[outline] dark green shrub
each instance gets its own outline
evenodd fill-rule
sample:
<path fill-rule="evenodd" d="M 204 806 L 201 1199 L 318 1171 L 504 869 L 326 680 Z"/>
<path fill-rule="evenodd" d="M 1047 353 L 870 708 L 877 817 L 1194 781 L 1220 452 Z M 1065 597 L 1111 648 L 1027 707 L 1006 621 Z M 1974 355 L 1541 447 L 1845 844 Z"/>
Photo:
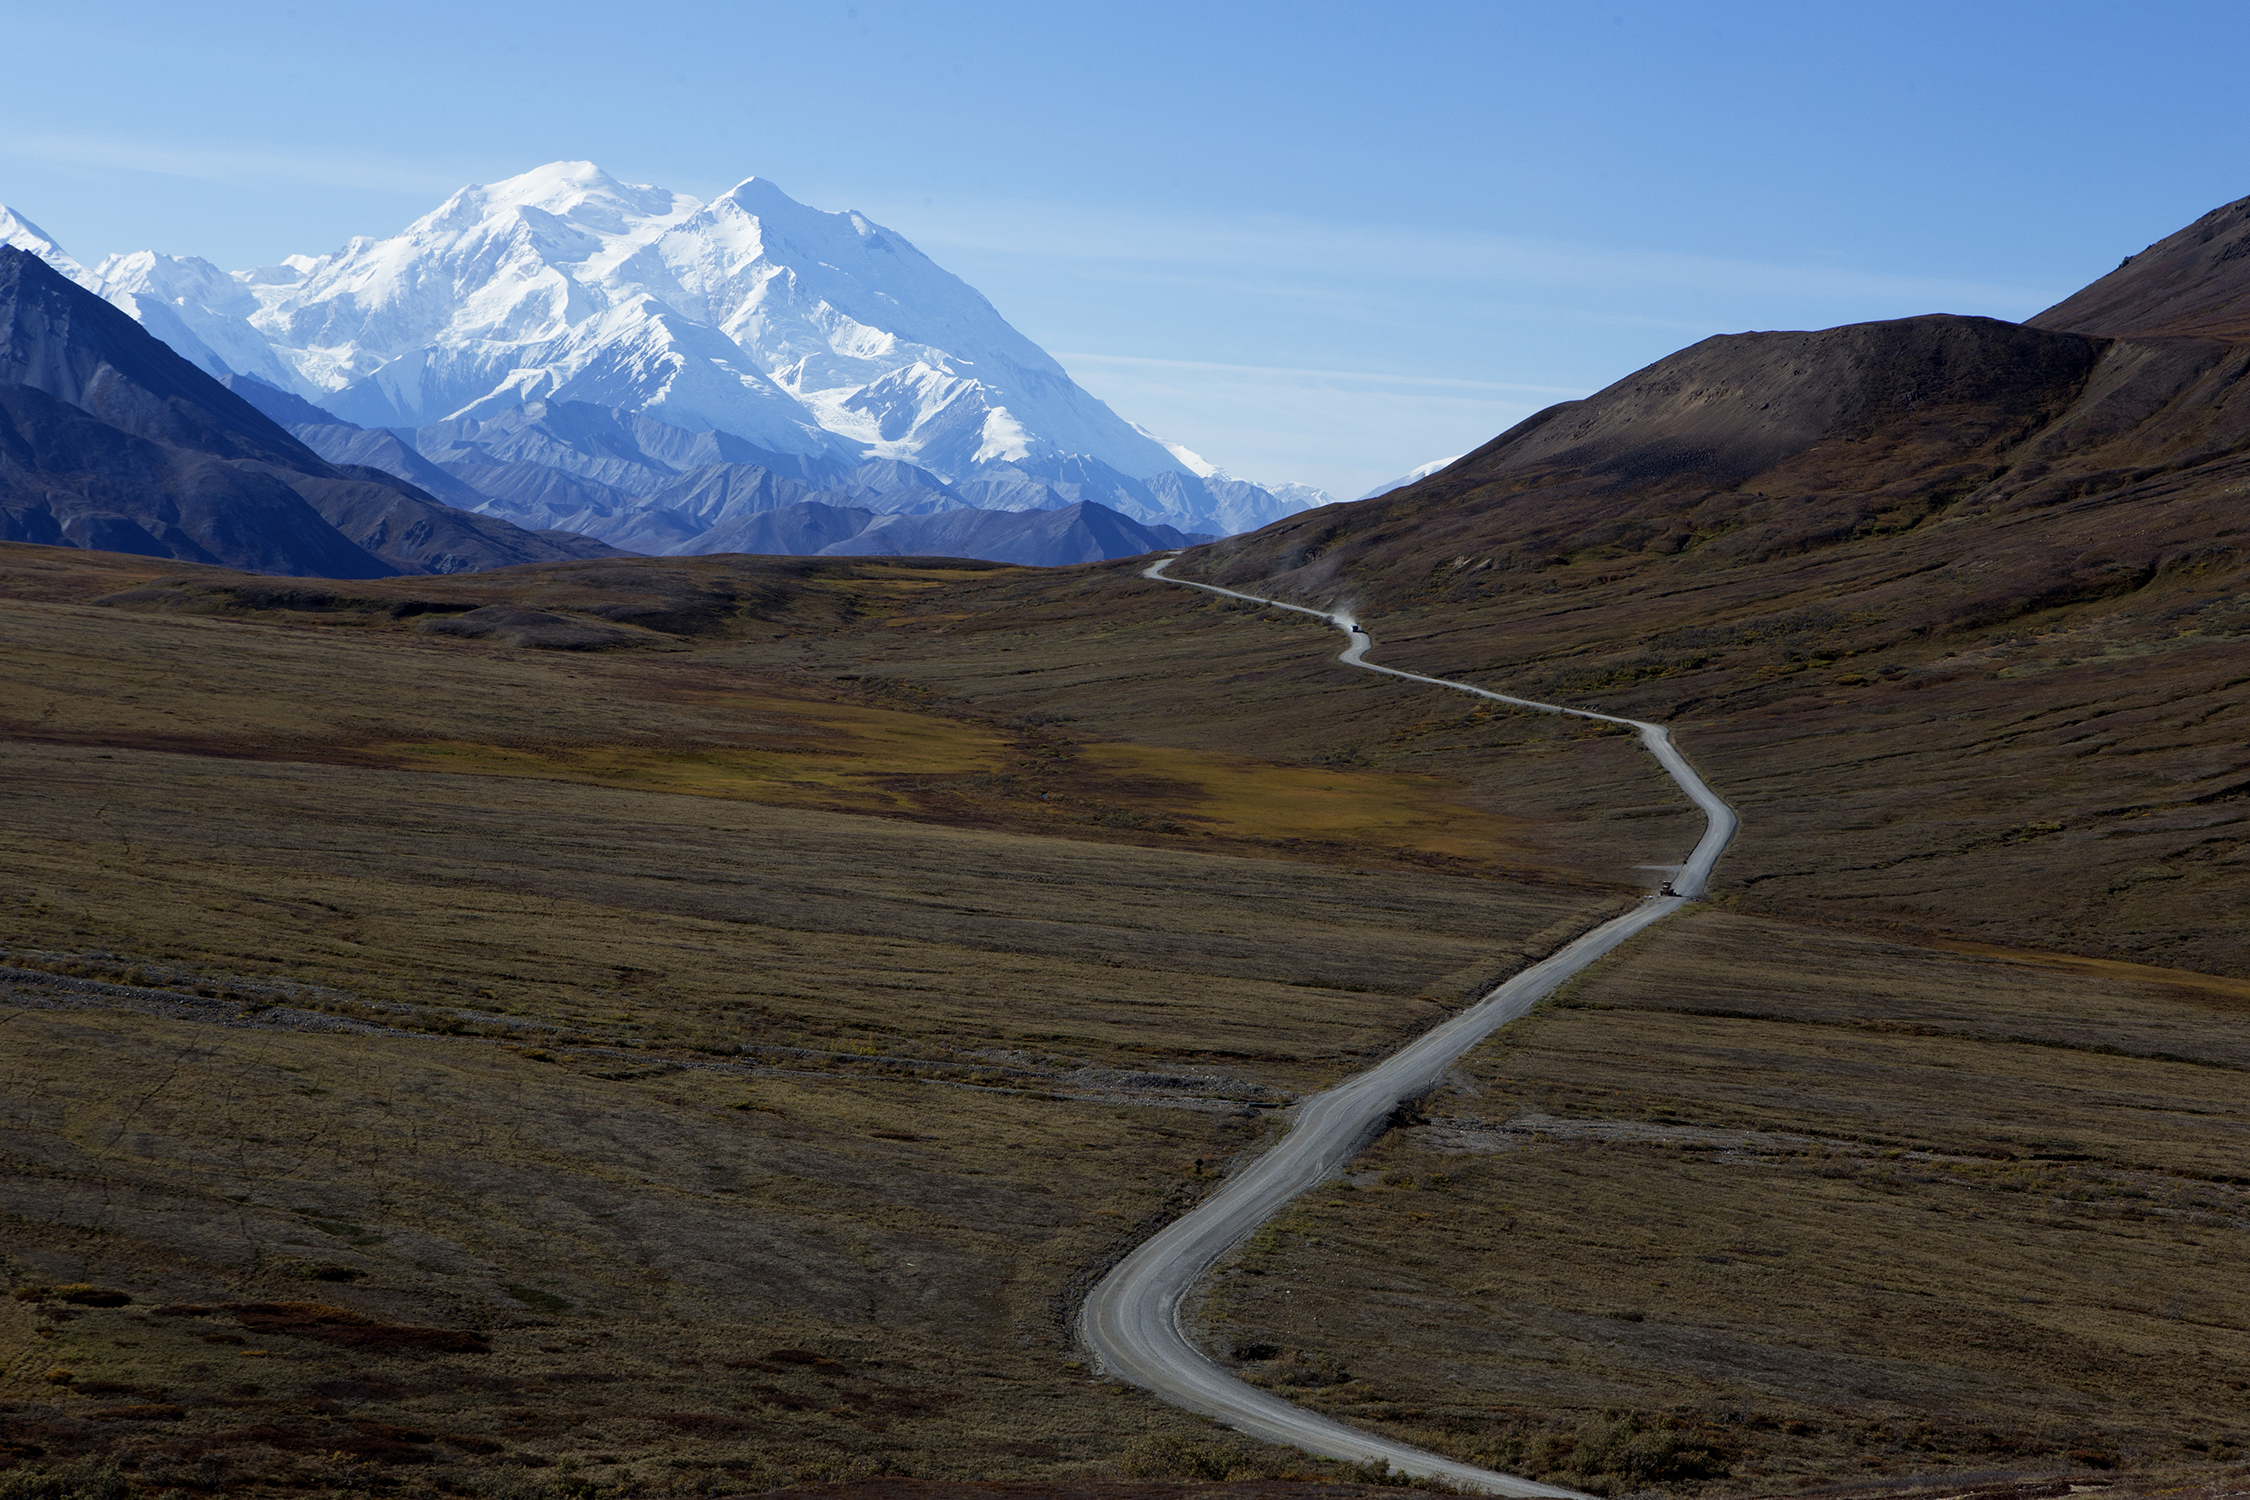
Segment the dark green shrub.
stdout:
<path fill-rule="evenodd" d="M 88 1458 L 60 1465 L 17 1468 L 0 1475 L 0 1500 L 128 1500 L 129 1485 L 112 1460 Z"/>

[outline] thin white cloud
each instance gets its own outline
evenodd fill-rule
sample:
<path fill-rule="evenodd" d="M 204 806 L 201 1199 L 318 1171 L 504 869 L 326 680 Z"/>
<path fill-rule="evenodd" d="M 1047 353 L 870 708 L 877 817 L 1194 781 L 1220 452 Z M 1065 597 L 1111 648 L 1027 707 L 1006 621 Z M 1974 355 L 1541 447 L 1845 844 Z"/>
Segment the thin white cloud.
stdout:
<path fill-rule="evenodd" d="M 1224 219 L 1001 199 L 948 201 L 945 205 L 881 204 L 873 216 L 895 223 L 914 242 L 992 256 L 1149 266 L 1249 267 L 1265 278 L 1281 273 L 1357 280 L 1372 271 L 1394 278 L 1479 282 L 1500 288 L 1528 286 L 1595 288 L 1613 297 L 1623 289 L 1642 289 L 1910 305 L 1927 310 L 1973 308 L 2036 310 L 2054 300 L 2051 289 L 1874 271 L 1855 267 L 1790 264 L 1401 225 L 1347 225 L 1266 215 Z"/>
<path fill-rule="evenodd" d="M 88 135 L 51 133 L 0 137 L 0 158 L 158 175 L 234 185 L 293 184 L 402 193 L 448 194 L 463 184 L 460 176 L 432 171 L 428 167 L 379 158 L 323 156 L 226 149 Z"/>
<path fill-rule="evenodd" d="M 1581 394 L 1538 387 L 1505 387 L 1493 382 L 1400 379 L 1357 372 L 1318 372 L 1202 362 L 1060 354 L 1058 358 L 1087 389 L 1156 431 L 1211 457 L 1235 474 L 1263 481 L 1297 480 L 1318 485 L 1347 499 L 1437 457 L 1467 451 L 1560 397 Z"/>
<path fill-rule="evenodd" d="M 1371 387 L 1443 388 L 1522 393 L 1572 398 L 1589 394 L 1582 388 L 1445 377 L 1291 367 L 1262 366 L 1078 352 L 1049 351 L 1061 362 L 1113 368 L 1129 367 L 1249 375 L 1285 382 L 1295 381 L 1350 384 Z"/>
<path fill-rule="evenodd" d="M 1578 396 L 1697 338 L 1752 327 L 1814 327 L 1939 311 L 2022 317 L 2056 300 L 2049 289 L 1831 265 L 1791 264 L 1405 225 L 1333 223 L 1268 215 L 1214 216 L 999 198 L 861 204 L 936 257 L 998 292 L 1013 282 L 1077 379 L 1123 413 L 1244 475 L 1303 479 L 1353 495 L 1433 458 L 1473 448 L 1540 407 Z M 1198 343 L 1256 357 L 1260 340 L 1280 359 L 1256 364 L 1194 359 Z M 1336 367 L 1334 354 L 1371 357 L 1420 369 L 1412 376 Z M 1148 351 L 1129 355 L 1096 353 L 1104 344 Z"/>

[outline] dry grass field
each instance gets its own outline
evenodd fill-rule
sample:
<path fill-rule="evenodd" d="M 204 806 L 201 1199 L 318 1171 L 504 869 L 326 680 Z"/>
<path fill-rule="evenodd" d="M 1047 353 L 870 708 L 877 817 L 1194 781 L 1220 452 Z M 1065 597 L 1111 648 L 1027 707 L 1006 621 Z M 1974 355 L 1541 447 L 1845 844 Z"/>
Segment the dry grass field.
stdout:
<path fill-rule="evenodd" d="M 1098 567 L 1047 571 L 881 560 L 667 559 L 328 585 L 28 547 L 0 547 L 1 1253 L 16 1299 L 0 1305 L 0 1428 L 19 1469 L 118 1457 L 141 1492 L 714 1493 L 908 1473 L 915 1493 L 969 1480 L 1181 1496 L 1156 1479 L 1367 1478 L 1248 1444 L 1091 1377 L 1068 1332 L 1074 1290 L 1270 1134 L 1276 1109 L 1343 1076 L 1657 881 L 1700 826 L 1629 738 L 1344 670 L 1317 625 Z M 1281 1390 L 1421 1441 L 1595 1490 L 1774 1494 L 1946 1473 L 2054 1476 L 2214 1497 L 2245 1439 L 2245 1013 L 2233 800 L 2223 796 L 2236 699 L 2216 638 L 2194 637 L 2152 679 L 2100 660 L 2008 677 L 2013 657 L 1831 689 L 1784 669 L 1749 699 L 1675 703 L 1680 740 L 1747 818 L 1710 905 L 1646 937 L 1471 1061 L 1353 1176 L 1247 1248 L 1200 1309 L 1212 1348 Z M 1383 660 L 1656 713 L 1651 686 L 1542 678 L 1533 616 L 1446 599 L 1377 627 Z"/>
<path fill-rule="evenodd" d="M 2241 899 L 2250 852 L 2243 833 L 2250 767 L 2250 570 L 2194 514 L 2106 514 L 2091 502 L 2070 526 L 2122 549 L 2169 549 L 2166 565 L 2059 585 L 2035 576 L 2051 559 L 2043 512 L 1914 530 L 1911 545 L 1880 529 L 1817 548 L 1742 560 L 1719 545 L 1674 552 L 1604 540 L 1530 567 L 1492 568 L 1488 539 L 1448 560 L 1442 503 L 1431 501 L 1430 530 L 1385 529 L 1417 566 L 1393 558 L 1384 608 L 1370 615 L 1384 662 L 1668 723 L 1744 815 L 1744 831 L 1713 884 L 1720 896 L 1768 912 L 2241 975 L 2250 973 L 2250 904 Z M 1275 541 L 1225 558 L 1230 543 L 1184 558 L 1179 572 L 1229 583 L 1271 577 Z M 1333 560 L 1276 585 L 1317 604 L 1346 588 Z M 2240 477 L 2212 504 L 2239 512 Z"/>
<path fill-rule="evenodd" d="M 2152 971 L 2090 975 L 2013 958 L 1910 950 L 1884 939 L 1702 909 L 1647 935 L 1464 1062 L 1415 1127 L 1392 1132 L 1334 1192 L 1316 1193 L 1243 1250 L 1215 1281 L 1199 1315 L 1204 1340 L 1254 1378 L 1419 1442 L 1576 1486 L 1777 1492 L 1940 1469 L 2113 1471 L 2250 1459 L 2250 983 Z"/>
<path fill-rule="evenodd" d="M 2250 974 L 2243 823 L 2250 786 L 2250 595 L 2239 577 L 2189 575 L 2136 594 L 2071 602 L 1988 626 L 1944 628 L 1913 620 L 1914 584 L 1871 542 L 1790 567 L 1726 572 L 1659 556 L 1600 559 L 1507 584 L 1444 577 L 1369 620 L 1379 661 L 1503 690 L 1662 721 L 1744 815 L 1744 832 L 1715 877 L 1714 895 L 1748 910 L 2221 973 Z M 1135 577 L 1136 563 L 1069 572 L 985 574 L 874 627 L 786 641 L 744 641 L 735 654 L 760 668 L 851 671 L 853 661 L 999 712 L 1067 715 L 1084 732 L 1418 772 L 1456 781 L 1466 800 L 1566 829 L 1555 857 L 1596 878 L 1616 878 L 1660 850 L 1692 844 L 1695 821 L 1629 741 L 1589 749 L 1590 727 L 1494 712 L 1442 690 L 1384 681 L 1326 662 L 1341 640 L 1304 617 L 1256 609 Z M 1258 579 L 1197 552 L 1174 570 L 1251 588 Z"/>
<path fill-rule="evenodd" d="M 6 604 L 8 742 L 0 747 L 6 1052 L 0 1059 L 8 1300 L 0 1305 L 10 1452 L 38 1463 L 110 1452 L 155 1490 L 486 1484 L 504 1475 L 682 1493 L 887 1471 L 968 1478 L 1124 1473 L 1210 1452 L 1203 1423 L 1088 1379 L 1068 1333 L 1073 1291 L 1148 1222 L 1193 1201 L 1294 1095 L 1340 1078 L 1624 898 L 1531 859 L 1536 825 L 1462 805 L 1431 777 L 1074 739 L 909 694 L 752 676 L 687 652 L 536 652 L 374 620 L 248 619 L 47 599 Z M 1314 1474 L 1302 1456 L 1227 1447 L 1222 1469 Z"/>
<path fill-rule="evenodd" d="M 875 671 L 899 639 L 943 630 L 952 613 L 923 604 L 918 590 L 975 582 L 989 567 L 793 565 L 786 559 L 690 559 L 641 570 L 590 564 L 559 583 L 545 571 L 318 587 L 256 580 L 223 589 L 177 573 L 170 587 L 142 587 L 157 570 L 140 559 L 87 562 L 46 549 L 0 546 L 0 595 L 20 601 L 9 617 L 12 668 L 0 689 L 0 721 L 12 736 L 46 742 L 627 786 L 948 823 L 1319 858 L 1323 850 L 1543 879 L 1581 873 L 1567 845 L 1545 854 L 1535 819 L 1465 799 L 1455 778 L 1268 753 L 1260 740 L 1085 739 L 1052 714 L 1016 715 Z M 589 594 L 620 598 L 694 634 L 685 640 L 644 630 L 611 649 L 524 650 L 484 638 L 429 632 L 485 598 L 560 608 L 558 594 L 583 607 Z M 567 640 L 583 627 L 621 634 L 595 602 L 541 628 Z M 670 586 L 661 593 L 570 581 L 584 573 Z M 1281 648 L 1302 661 L 1302 631 Z"/>

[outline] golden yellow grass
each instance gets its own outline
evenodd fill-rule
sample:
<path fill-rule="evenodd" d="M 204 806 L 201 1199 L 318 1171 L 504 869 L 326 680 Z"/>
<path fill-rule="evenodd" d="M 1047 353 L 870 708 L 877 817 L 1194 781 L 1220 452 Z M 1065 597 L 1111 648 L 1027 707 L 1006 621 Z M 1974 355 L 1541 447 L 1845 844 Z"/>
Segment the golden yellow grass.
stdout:
<path fill-rule="evenodd" d="M 536 778 L 740 800 L 913 815 L 925 812 L 930 778 L 1005 775 L 1018 748 L 1008 737 L 982 725 L 841 704 L 808 705 L 744 698 L 735 701 L 794 721 L 805 737 L 783 750 L 672 750 L 637 745 L 519 746 L 450 742 L 360 746 L 372 757 L 405 770 Z M 1050 763 L 1025 766 L 1032 784 L 1048 783 L 1067 795 L 1092 785 L 1120 806 L 1190 829 L 1234 839 L 1430 852 L 1485 864 L 1527 854 L 1523 821 L 1460 804 L 1449 784 L 1429 776 L 1294 766 L 1162 746 L 1095 743 L 1073 745 L 1069 773 Z M 1055 794 L 1027 788 L 1028 798 L 1045 801 Z"/>
<path fill-rule="evenodd" d="M 2105 979 L 2132 986 L 2157 986 L 2170 993 L 2168 998 L 2189 1000 L 2228 1010 L 2250 1009 L 2250 980 L 2108 959 L 1991 944 L 1940 939 L 1931 944 L 1941 950 L 1981 956 L 2065 973 Z"/>
<path fill-rule="evenodd" d="M 859 681 L 762 681 L 681 659 L 529 652 L 387 631 L 339 631 L 211 618 L 151 616 L 89 606 L 0 601 L 0 628 L 13 658 L 0 687 L 0 728 L 42 741 L 160 748 L 636 787 L 644 790 L 975 823 L 1010 822 L 1080 836 L 1252 841 L 1282 853 L 1408 852 L 1545 873 L 1549 865 L 1530 822 L 1463 801 L 1457 784 L 1428 775 L 1345 766 L 1308 766 L 1183 747 L 1080 740 L 910 694 L 888 693 L 911 708 L 865 702 Z"/>
<path fill-rule="evenodd" d="M 762 727 L 767 744 L 755 749 L 603 743 L 519 745 L 450 741 L 366 745 L 365 752 L 402 770 L 523 777 L 754 801 L 867 810 L 914 812 L 917 799 L 881 784 L 890 778 L 998 772 L 1009 754 L 1008 738 L 991 727 L 922 714 L 737 692 L 707 700 L 714 719 L 734 717 Z"/>
<path fill-rule="evenodd" d="M 1531 851 L 1530 819 L 1511 818 L 1464 804 L 1458 786 L 1436 777 L 1344 767 L 1303 767 L 1165 746 L 1113 743 L 1088 744 L 1078 752 L 1082 760 L 1111 775 L 1180 782 L 1190 789 L 1179 814 L 1221 832 L 1257 839 L 1291 839 L 1430 851 L 1469 861 L 1522 860 Z"/>

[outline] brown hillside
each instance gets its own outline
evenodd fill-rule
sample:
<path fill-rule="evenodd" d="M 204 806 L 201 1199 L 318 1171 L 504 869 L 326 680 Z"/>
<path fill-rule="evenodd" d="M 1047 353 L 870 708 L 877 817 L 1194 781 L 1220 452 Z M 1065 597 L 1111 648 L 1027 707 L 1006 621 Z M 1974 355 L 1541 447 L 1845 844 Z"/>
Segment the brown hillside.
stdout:
<path fill-rule="evenodd" d="M 2240 808 L 2250 776 L 2243 726 L 2250 596 L 2244 496 L 2250 495 L 2250 342 L 2225 337 L 2250 290 L 2250 208 L 2230 206 L 2027 326 L 1941 315 L 1806 333 L 1746 334 L 1705 340 L 1585 400 L 1544 411 L 1427 481 L 1368 502 L 1322 509 L 1189 555 L 1174 571 L 1311 602 L 1352 604 L 1373 624 L 1382 661 L 1671 721 L 1746 815 L 1746 837 L 1722 869 L 1722 889 L 1768 908 L 1990 936 L 2009 930 L 2059 948 L 2245 971 Z"/>
<path fill-rule="evenodd" d="M 2232 529 L 2237 466 L 2250 439 L 2250 403 L 2238 387 L 2250 352 L 2206 339 L 2104 340 L 2025 329 L 1981 319 L 1928 317 L 1803 334 L 1748 334 L 1706 340 L 1586 400 L 1543 412 L 1428 481 L 1370 502 L 1308 513 L 1213 550 L 1230 578 L 1277 577 L 1315 591 L 1342 577 L 1379 604 L 1403 604 L 1453 557 L 1471 549 L 1507 573 L 1534 574 L 1589 558 L 1676 557 L 1690 570 L 1773 561 L 1871 537 L 1918 554 L 1929 538 L 1910 535 L 1936 521 L 2004 526 L 2033 515 L 1998 551 L 1955 532 L 1915 562 L 1929 604 L 1917 626 L 1975 626 L 2191 561 Z"/>
<path fill-rule="evenodd" d="M 2033 328 L 2108 335 L 2204 335 L 2237 339 L 2250 338 L 2250 197 L 2218 208 L 2186 228 L 2128 258 L 2116 270 L 2028 321 Z"/>

